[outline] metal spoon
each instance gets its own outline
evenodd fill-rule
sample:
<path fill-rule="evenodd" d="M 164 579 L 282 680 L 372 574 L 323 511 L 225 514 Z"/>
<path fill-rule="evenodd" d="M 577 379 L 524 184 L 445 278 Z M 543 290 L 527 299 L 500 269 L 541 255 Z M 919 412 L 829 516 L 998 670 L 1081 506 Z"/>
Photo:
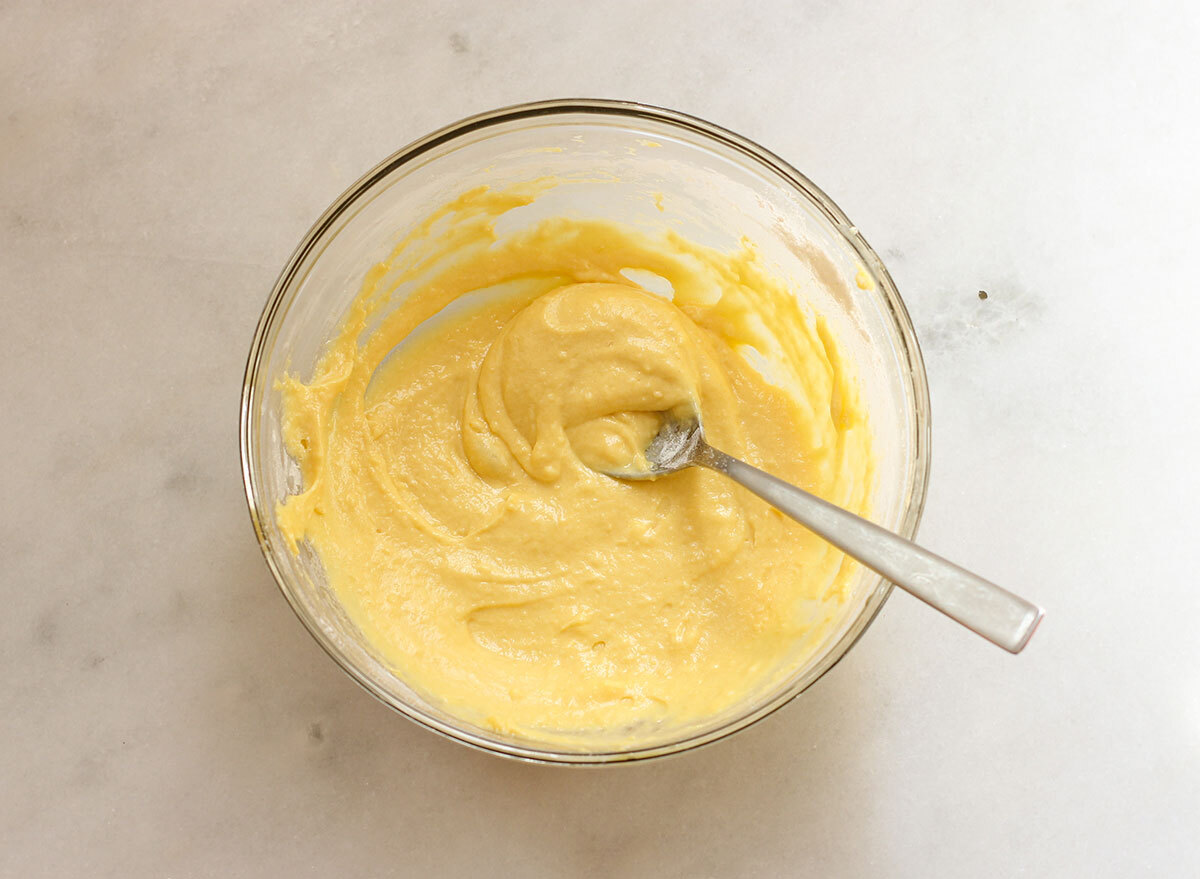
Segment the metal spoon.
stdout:
<path fill-rule="evenodd" d="M 729 477 L 877 573 L 988 640 L 1014 654 L 1024 648 L 1044 615 L 1042 608 L 866 520 L 707 445 L 698 416 L 678 417 L 666 415 L 662 426 L 643 452 L 647 466 L 603 471 L 611 476 L 624 479 L 654 479 L 693 465 L 701 465 Z"/>

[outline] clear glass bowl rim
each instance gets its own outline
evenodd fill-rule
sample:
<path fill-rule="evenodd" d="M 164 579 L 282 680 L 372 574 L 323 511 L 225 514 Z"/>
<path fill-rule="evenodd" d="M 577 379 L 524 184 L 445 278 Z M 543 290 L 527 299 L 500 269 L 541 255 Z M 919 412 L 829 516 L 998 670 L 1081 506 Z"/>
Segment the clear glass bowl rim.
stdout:
<path fill-rule="evenodd" d="M 926 499 L 930 465 L 930 408 L 928 386 L 922 353 L 908 312 L 886 267 L 841 209 L 814 183 L 778 156 L 739 134 L 685 113 L 636 102 L 601 99 L 562 99 L 519 104 L 474 115 L 439 129 L 395 152 L 356 181 L 313 224 L 282 270 L 268 298 L 256 328 L 246 366 L 241 397 L 239 437 L 242 474 L 250 517 L 264 558 L 284 597 L 318 644 L 355 681 L 383 703 L 417 723 L 451 739 L 483 751 L 532 762 L 581 765 L 612 764 L 675 754 L 721 740 L 777 711 L 822 677 L 852 648 L 878 614 L 892 591 L 892 585 L 881 577 L 863 609 L 843 636 L 821 660 L 767 701 L 718 726 L 673 741 L 625 750 L 586 752 L 557 751 L 552 748 L 516 745 L 443 722 L 381 687 L 343 654 L 295 595 L 276 562 L 263 522 L 274 515 L 274 501 L 259 498 L 257 474 L 252 464 L 257 379 L 277 312 L 296 290 L 294 281 L 305 260 L 343 213 L 393 171 L 440 146 L 474 132 L 505 123 L 544 117 L 591 114 L 654 122 L 701 136 L 750 159 L 789 183 L 822 213 L 856 252 L 876 283 L 876 290 L 894 326 L 911 386 L 913 409 L 912 453 L 906 464 L 913 479 L 898 532 L 909 540 L 915 537 Z"/>

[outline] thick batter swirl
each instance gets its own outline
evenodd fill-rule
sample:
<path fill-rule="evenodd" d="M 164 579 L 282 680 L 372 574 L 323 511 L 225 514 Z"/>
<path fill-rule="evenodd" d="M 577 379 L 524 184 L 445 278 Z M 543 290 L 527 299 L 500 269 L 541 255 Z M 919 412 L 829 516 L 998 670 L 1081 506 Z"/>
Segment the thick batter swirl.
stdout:
<path fill-rule="evenodd" d="M 764 272 L 751 248 L 729 254 L 607 223 L 559 218 L 498 239 L 494 223 L 505 211 L 535 199 L 537 190 L 479 191 L 444 207 L 373 271 L 307 383 L 293 376 L 282 382 L 287 449 L 300 464 L 305 488 L 277 509 L 285 535 L 312 543 L 349 615 L 403 678 L 428 698 L 469 721 L 537 739 L 633 735 L 648 726 L 682 726 L 727 711 L 784 676 L 826 635 L 841 606 L 852 563 L 806 531 L 720 476 L 697 468 L 652 482 L 619 482 L 593 469 L 630 461 L 658 426 L 658 413 L 698 405 L 713 444 L 852 510 L 864 512 L 872 475 L 869 433 L 851 375 L 819 318 L 806 314 L 790 290 Z M 629 280 L 634 268 L 670 283 L 669 297 L 648 292 Z"/>

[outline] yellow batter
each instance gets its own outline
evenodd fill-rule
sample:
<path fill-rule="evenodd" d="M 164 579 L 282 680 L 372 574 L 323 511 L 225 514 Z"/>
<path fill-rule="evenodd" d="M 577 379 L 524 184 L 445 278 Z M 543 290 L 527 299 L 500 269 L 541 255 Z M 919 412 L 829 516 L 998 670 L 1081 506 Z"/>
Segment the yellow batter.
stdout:
<path fill-rule="evenodd" d="M 805 313 L 786 286 L 767 274 L 750 246 L 729 254 L 697 246 L 672 233 L 658 235 L 597 221 L 557 218 L 499 237 L 495 222 L 508 210 L 532 202 L 549 183 L 505 191 L 473 190 L 437 212 L 372 272 L 307 383 L 294 376 L 282 381 L 286 446 L 303 471 L 304 490 L 278 507 L 278 522 L 293 543 L 308 539 L 350 615 L 399 674 L 426 697 L 469 722 L 535 738 L 626 736 L 692 723 L 734 707 L 794 669 L 828 632 L 842 603 L 853 563 L 796 524 L 718 474 L 694 468 L 653 482 L 620 482 L 591 469 L 631 460 L 658 424 L 655 413 L 698 404 L 712 444 L 852 510 L 864 513 L 872 477 L 870 438 L 856 386 L 822 321 Z M 662 289 L 649 293 L 628 278 Z"/>

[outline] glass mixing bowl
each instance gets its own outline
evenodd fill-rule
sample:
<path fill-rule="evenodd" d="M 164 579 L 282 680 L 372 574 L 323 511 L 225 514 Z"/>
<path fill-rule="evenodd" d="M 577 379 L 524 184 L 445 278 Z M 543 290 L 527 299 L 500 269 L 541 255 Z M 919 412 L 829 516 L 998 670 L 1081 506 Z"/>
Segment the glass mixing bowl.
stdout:
<path fill-rule="evenodd" d="M 651 229 L 673 228 L 694 241 L 728 250 L 749 238 L 779 277 L 789 278 L 807 307 L 825 316 L 856 370 L 874 434 L 877 474 L 872 502 L 873 520 L 911 540 L 923 508 L 929 464 L 929 405 L 925 372 L 910 318 L 884 266 L 842 211 L 816 186 L 778 157 L 736 134 L 679 112 L 616 101 L 572 100 L 527 104 L 478 115 L 429 135 L 396 153 L 361 178 L 319 218 L 285 266 L 261 315 L 248 360 L 241 402 L 241 460 L 250 513 L 265 558 L 287 601 L 319 643 L 355 681 L 400 713 L 455 740 L 496 753 L 533 760 L 567 763 L 611 763 L 674 753 L 722 738 L 762 718 L 796 696 L 830 669 L 859 638 L 890 594 L 891 585 L 867 569 L 859 569 L 837 627 L 781 681 L 720 716 L 610 746 L 594 741 L 572 745 L 507 735 L 466 722 L 425 699 L 383 662 L 348 617 L 329 588 L 319 558 L 306 546 L 291 552 L 276 523 L 275 504 L 301 487 L 298 469 L 286 453 L 281 435 L 281 400 L 274 383 L 288 370 L 305 378 L 360 287 L 364 273 L 390 251 L 395 242 L 435 208 L 476 185 L 499 187 L 552 175 L 562 183 L 532 205 L 514 212 L 517 225 L 555 214 L 600 217 Z"/>

